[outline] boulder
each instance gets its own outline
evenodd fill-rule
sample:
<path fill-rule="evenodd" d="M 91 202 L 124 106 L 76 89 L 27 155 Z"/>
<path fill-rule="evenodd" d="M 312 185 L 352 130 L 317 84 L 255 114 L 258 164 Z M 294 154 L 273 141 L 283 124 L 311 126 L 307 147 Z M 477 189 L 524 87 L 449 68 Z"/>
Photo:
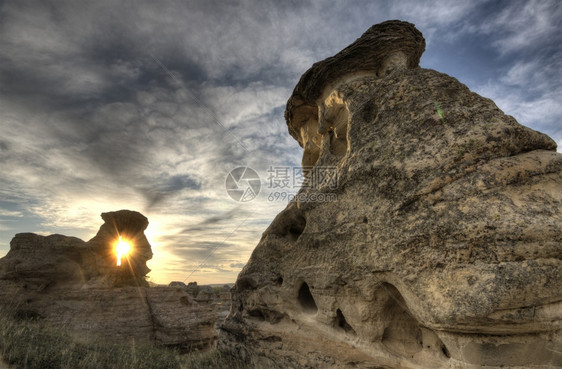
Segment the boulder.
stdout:
<path fill-rule="evenodd" d="M 168 284 L 168 287 L 180 287 L 186 289 L 187 287 L 184 282 L 178 281 L 173 281 Z"/>
<path fill-rule="evenodd" d="M 265 232 L 233 287 L 232 306 L 219 338 L 219 348 L 259 368 L 500 368 L 562 366 L 561 339 L 562 295 L 562 155 L 555 152 L 556 144 L 547 136 L 519 124 L 513 117 L 504 114 L 492 101 L 478 95 L 450 76 L 416 66 L 425 43 L 411 23 L 393 21 L 373 26 L 364 36 L 339 54 L 315 65 L 303 75 L 287 105 L 286 117 L 290 132 L 304 148 L 303 166 L 307 167 L 307 178 L 294 200 L 276 217 Z M 339 66 L 352 59 L 344 71 Z M 317 145 L 317 152 L 306 151 Z M 386 43 L 370 41 L 384 38 Z"/>
<path fill-rule="evenodd" d="M 230 305 L 231 299 L 232 298 L 231 293 L 231 287 L 228 285 L 224 285 L 221 289 L 219 293 L 219 297 L 222 303 Z"/>
<path fill-rule="evenodd" d="M 198 292 L 196 296 L 195 300 L 199 302 L 210 303 L 214 302 L 215 297 L 215 293 L 212 287 L 210 286 L 201 286 L 198 288 Z"/>
<path fill-rule="evenodd" d="M 198 288 L 197 282 L 189 282 L 186 288 L 188 292 L 189 293 L 194 297 L 196 297 L 199 291 L 199 286 Z"/>

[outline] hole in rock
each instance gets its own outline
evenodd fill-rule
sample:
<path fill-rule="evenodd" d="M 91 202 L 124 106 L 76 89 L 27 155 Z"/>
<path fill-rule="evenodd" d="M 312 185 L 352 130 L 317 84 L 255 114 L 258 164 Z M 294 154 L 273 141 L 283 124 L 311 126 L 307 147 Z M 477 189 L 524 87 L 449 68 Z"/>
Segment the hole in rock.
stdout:
<path fill-rule="evenodd" d="M 265 316 L 263 312 L 261 310 L 257 309 L 253 309 L 248 311 L 249 316 L 258 320 L 263 321 L 265 320 Z"/>
<path fill-rule="evenodd" d="M 450 358 L 451 357 L 449 352 L 446 346 L 444 345 L 442 345 L 441 348 L 443 354 L 448 358 Z"/>
<path fill-rule="evenodd" d="M 320 112 L 321 117 L 318 129 L 318 132 L 325 134 L 325 133 L 329 134 L 330 144 L 329 150 L 331 154 L 340 157 L 344 156 L 347 151 L 349 145 L 348 140 L 348 128 L 350 121 L 350 113 L 347 104 L 341 94 L 337 91 L 333 91 L 331 95 L 324 100 L 324 105 Z"/>
<path fill-rule="evenodd" d="M 354 329 L 348 324 L 341 310 L 337 308 L 336 315 L 336 325 L 341 328 L 346 332 L 351 333 L 355 333 Z"/>
<path fill-rule="evenodd" d="M 236 282 L 236 287 L 239 292 L 242 292 L 248 290 L 255 290 L 257 287 L 257 281 L 251 276 L 248 275 L 244 276 L 240 276 Z"/>
<path fill-rule="evenodd" d="M 403 356 L 411 356 L 423 349 L 423 341 L 422 332 L 418 323 L 409 311 L 403 298 L 397 289 L 392 285 L 385 283 L 383 285 L 384 291 L 388 294 L 388 298 L 381 312 L 381 318 L 385 327 L 382 339 L 382 342 L 390 351 Z"/>
<path fill-rule="evenodd" d="M 276 280 L 275 283 L 277 286 L 281 286 L 283 283 L 283 279 L 280 275 Z"/>
<path fill-rule="evenodd" d="M 300 216 L 298 216 L 289 224 L 288 229 L 288 234 L 291 239 L 295 241 L 296 241 L 303 232 L 305 228 L 306 224 L 306 221 L 304 217 Z"/>
<path fill-rule="evenodd" d="M 27 308 L 23 307 L 25 308 L 20 308 L 16 310 L 13 314 L 13 318 L 17 321 L 39 320 L 42 318 L 41 314 L 37 311 L 33 309 Z"/>
<path fill-rule="evenodd" d="M 292 241 L 296 241 L 303 232 L 306 226 L 306 220 L 302 213 L 302 211 L 292 204 L 288 208 L 278 215 L 272 224 L 271 233 L 279 236 L 284 237 Z"/>
<path fill-rule="evenodd" d="M 308 284 L 303 282 L 299 290 L 298 295 L 298 300 L 302 309 L 306 313 L 312 314 L 316 313 L 318 309 L 313 297 L 310 291 Z"/>

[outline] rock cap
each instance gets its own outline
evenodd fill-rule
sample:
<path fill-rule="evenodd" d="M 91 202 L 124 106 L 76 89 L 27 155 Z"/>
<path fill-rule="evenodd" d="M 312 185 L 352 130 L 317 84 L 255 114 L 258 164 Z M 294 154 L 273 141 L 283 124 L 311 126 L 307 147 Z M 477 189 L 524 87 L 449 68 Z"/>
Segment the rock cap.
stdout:
<path fill-rule="evenodd" d="M 327 90 L 331 90 L 345 77 L 356 74 L 361 75 L 369 74 L 382 75 L 397 66 L 410 69 L 418 67 L 421 56 L 425 49 L 425 40 L 421 32 L 415 28 L 414 24 L 398 20 L 391 20 L 371 26 L 363 35 L 350 45 L 335 55 L 316 63 L 302 75 L 287 103 L 285 117 L 290 134 L 303 146 L 299 132 L 300 128 L 310 117 L 317 119 L 318 101 Z"/>

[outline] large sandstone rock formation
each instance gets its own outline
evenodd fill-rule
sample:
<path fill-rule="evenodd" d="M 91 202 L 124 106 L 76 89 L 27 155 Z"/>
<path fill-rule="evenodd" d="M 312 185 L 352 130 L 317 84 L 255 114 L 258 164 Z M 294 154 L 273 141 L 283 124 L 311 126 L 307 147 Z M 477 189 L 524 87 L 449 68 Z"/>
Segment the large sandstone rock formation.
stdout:
<path fill-rule="evenodd" d="M 112 341 L 134 340 L 138 342 L 153 342 L 161 345 L 176 347 L 184 351 L 205 349 L 213 346 L 216 339 L 215 323 L 217 319 L 214 304 L 199 303 L 183 287 L 148 287 L 145 277 L 149 270 L 145 264 L 152 256 L 152 249 L 144 234 L 149 221 L 142 214 L 132 211 L 122 210 L 101 214 L 105 222 L 92 240 L 85 242 L 77 238 L 59 235 L 43 236 L 30 233 L 17 234 L 12 241 L 9 253 L 0 260 L 0 306 L 19 315 L 38 317 L 69 331 L 82 339 L 102 339 Z M 114 245 L 119 236 L 132 241 L 132 253 L 117 266 Z"/>
<path fill-rule="evenodd" d="M 233 305 L 219 338 L 219 349 L 245 359 L 257 368 L 426 368 L 562 367 L 561 338 L 562 298 L 562 157 L 549 137 L 521 125 L 498 109 L 491 100 L 481 97 L 452 77 L 417 66 L 425 41 L 410 23 L 392 21 L 373 26 L 356 42 L 337 55 L 313 66 L 300 80 L 287 105 L 286 117 L 290 132 L 304 148 L 303 165 L 310 167 L 307 180 L 297 196 L 266 230 L 233 288 Z"/>

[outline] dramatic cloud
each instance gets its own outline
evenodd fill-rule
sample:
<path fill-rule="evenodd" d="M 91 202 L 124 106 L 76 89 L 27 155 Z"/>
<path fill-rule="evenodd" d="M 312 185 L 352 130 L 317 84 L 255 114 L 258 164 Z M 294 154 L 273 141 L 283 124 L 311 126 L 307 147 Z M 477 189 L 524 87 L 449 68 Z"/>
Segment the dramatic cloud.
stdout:
<path fill-rule="evenodd" d="M 494 99 L 499 107 L 522 123 L 550 134 L 562 147 L 561 72 L 562 49 L 559 23 L 561 8 L 556 1 L 369 1 L 256 1 L 149 1 L 129 2 L 12 1 L 0 4 L 0 256 L 8 251 L 10 240 L 16 232 L 59 233 L 90 239 L 101 223 L 100 212 L 131 208 L 142 212 L 151 220 L 147 233 L 156 254 L 150 263 L 152 280 L 163 284 L 173 279 L 209 283 L 232 282 L 249 257 L 262 232 L 286 203 L 270 196 L 275 190 L 268 187 L 272 168 L 298 167 L 302 150 L 288 134 L 283 115 L 285 103 L 300 76 L 311 64 L 341 50 L 374 24 L 389 19 L 404 19 L 416 24 L 428 41 L 421 65 L 449 73 L 479 93 Z M 225 179 L 230 170 L 242 166 L 254 168 L 261 178 L 261 191 L 254 201 L 241 203 L 231 199 L 225 190 Z M 282 190 L 295 194 L 296 185 Z"/>
<path fill-rule="evenodd" d="M 562 36 L 560 32 L 560 20 L 562 16 L 562 7 L 557 1 L 512 1 L 495 13 L 489 14 L 481 25 L 472 27 L 473 31 L 493 38 L 491 44 L 501 53 L 495 57 L 501 61 L 496 69 L 495 77 L 473 87 L 478 92 L 493 99 L 501 109 L 517 118 L 519 122 L 549 134 L 559 145 L 558 151 L 562 150 L 562 127 L 560 123 L 562 115 L 562 61 Z"/>

